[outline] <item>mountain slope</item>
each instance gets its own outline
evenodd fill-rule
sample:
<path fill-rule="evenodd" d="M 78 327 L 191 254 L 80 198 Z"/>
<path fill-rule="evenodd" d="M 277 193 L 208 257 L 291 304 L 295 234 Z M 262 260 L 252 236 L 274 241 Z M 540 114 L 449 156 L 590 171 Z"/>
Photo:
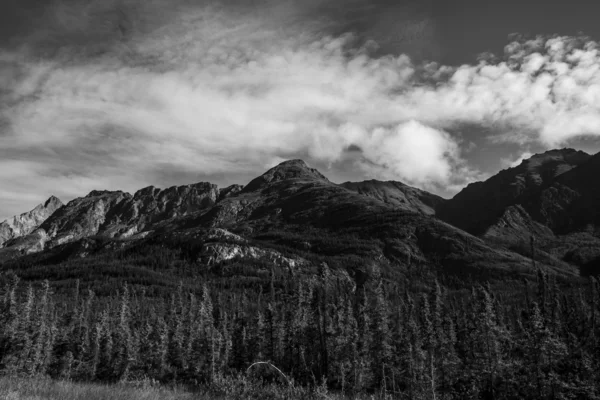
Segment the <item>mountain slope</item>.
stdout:
<path fill-rule="evenodd" d="M 483 233 L 502 216 L 507 207 L 518 204 L 524 204 L 530 196 L 534 195 L 566 173 L 573 170 L 587 162 L 592 157 L 586 153 L 570 149 L 560 149 L 538 154 L 522 162 L 519 166 L 503 170 L 487 180 L 470 184 L 450 200 L 444 203 L 439 209 L 438 216 L 449 223 L 473 234 L 479 235 Z M 551 200 L 560 203 L 559 199 L 563 194 L 556 196 L 551 196 Z M 571 197 L 570 193 L 564 193 L 565 197 Z M 528 210 L 535 206 L 524 207 Z"/>
<path fill-rule="evenodd" d="M 595 155 L 579 166 L 557 177 L 549 186 L 527 200 L 525 205 L 533 217 L 537 220 L 553 229 L 556 233 L 563 234 L 584 230 L 596 235 L 600 234 L 600 185 L 598 178 L 600 171 L 600 153 Z"/>
<path fill-rule="evenodd" d="M 412 187 L 396 181 L 388 181 L 369 180 L 361 182 L 345 182 L 340 185 L 345 188 L 366 196 L 373 198 L 400 209 L 431 215 L 435 214 L 437 209 L 447 200 L 440 197 L 422 190 Z"/>

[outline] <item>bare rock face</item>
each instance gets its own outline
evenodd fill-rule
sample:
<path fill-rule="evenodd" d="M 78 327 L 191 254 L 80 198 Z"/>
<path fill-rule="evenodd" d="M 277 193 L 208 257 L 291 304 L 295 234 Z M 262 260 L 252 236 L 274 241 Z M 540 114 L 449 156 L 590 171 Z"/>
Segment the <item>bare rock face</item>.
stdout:
<path fill-rule="evenodd" d="M 47 201 L 37 206 L 32 210 L 26 213 L 8 219 L 0 224 L 0 247 L 2 247 L 7 241 L 27 235 L 36 229 L 49 217 L 57 210 L 64 205 L 59 199 L 52 195 Z"/>
<path fill-rule="evenodd" d="M 208 231 L 204 237 L 204 240 L 209 241 L 224 241 L 242 243 L 246 243 L 247 239 L 221 228 L 213 228 L 208 230 Z"/>
<path fill-rule="evenodd" d="M 124 202 L 131 199 L 131 195 L 120 191 L 93 191 L 86 196 L 73 200 L 70 202 L 42 224 L 39 229 L 44 231 L 51 240 L 51 247 L 89 236 L 95 235 L 99 233 L 111 211 Z"/>
<path fill-rule="evenodd" d="M 292 258 L 286 257 L 277 251 L 259 248 L 254 246 L 240 244 L 222 243 L 207 243 L 203 245 L 201 260 L 209 266 L 228 260 L 239 258 L 244 259 L 263 260 L 268 261 L 274 265 L 293 269 L 308 262 L 301 258 Z"/>
<path fill-rule="evenodd" d="M 39 251 L 84 238 L 97 235 L 113 238 L 125 238 L 133 236 L 143 237 L 158 224 L 213 207 L 219 196 L 219 191 L 216 185 L 202 182 L 196 184 L 160 189 L 153 187 L 148 187 L 140 190 L 133 195 L 120 191 L 93 191 L 84 197 L 73 200 L 56 212 L 29 235 L 22 236 L 22 240 L 6 243 L 11 247 L 25 253 Z"/>
<path fill-rule="evenodd" d="M 219 200 L 222 200 L 229 197 L 236 195 L 242 191 L 244 187 L 242 186 L 244 185 L 235 184 L 229 186 L 225 188 L 219 189 Z"/>
<path fill-rule="evenodd" d="M 104 230 L 107 236 L 116 237 L 129 237 L 149 229 L 159 223 L 210 208 L 216 203 L 219 197 L 219 191 L 216 185 L 204 182 L 196 183 L 196 184 L 172 187 L 165 189 L 159 189 L 151 186 L 137 191 L 132 198 L 115 209 L 108 219 Z"/>
<path fill-rule="evenodd" d="M 23 254 L 29 254 L 39 252 L 44 250 L 47 242 L 51 239 L 43 229 L 37 229 L 32 233 L 10 240 L 5 243 L 6 250 L 14 253 Z"/>
<path fill-rule="evenodd" d="M 554 237 L 552 230 L 548 227 L 532 219 L 525 209 L 519 204 L 514 206 L 509 206 L 498 220 L 486 230 L 483 237 L 499 240 L 510 243 L 515 243 L 519 242 L 528 244 L 531 236 L 537 238 L 550 238 Z"/>

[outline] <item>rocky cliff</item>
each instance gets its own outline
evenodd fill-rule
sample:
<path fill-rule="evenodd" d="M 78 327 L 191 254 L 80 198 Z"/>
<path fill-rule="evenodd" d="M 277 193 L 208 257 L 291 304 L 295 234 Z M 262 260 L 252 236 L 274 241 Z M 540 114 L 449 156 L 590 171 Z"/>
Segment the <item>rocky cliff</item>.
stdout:
<path fill-rule="evenodd" d="M 36 229 L 57 210 L 63 206 L 62 202 L 55 196 L 52 196 L 42 204 L 40 204 L 30 211 L 8 219 L 0 224 L 0 247 L 2 247 L 7 241 L 21 237 L 30 233 Z"/>
<path fill-rule="evenodd" d="M 74 241 L 83 238 L 97 235 L 110 238 L 127 238 L 137 235 L 141 235 L 178 218 L 207 210 L 215 204 L 220 195 L 217 185 L 202 182 L 194 184 L 161 189 L 150 186 L 137 191 L 134 195 L 120 191 L 93 191 L 84 197 L 73 200 L 53 214 L 27 236 L 23 235 L 7 243 L 7 246 L 28 253 Z M 222 197 L 227 197 L 223 192 Z"/>

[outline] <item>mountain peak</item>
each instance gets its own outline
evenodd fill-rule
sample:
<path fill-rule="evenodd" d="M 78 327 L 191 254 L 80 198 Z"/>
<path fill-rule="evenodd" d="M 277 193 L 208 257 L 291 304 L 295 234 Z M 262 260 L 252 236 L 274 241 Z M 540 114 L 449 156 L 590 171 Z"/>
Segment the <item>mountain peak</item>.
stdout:
<path fill-rule="evenodd" d="M 569 148 L 564 148 L 562 149 L 557 149 L 549 150 L 545 152 L 532 155 L 530 158 L 523 160 L 522 165 L 526 166 L 529 169 L 536 168 L 548 163 L 564 162 L 568 164 L 578 165 L 590 158 L 590 155 L 582 151 Z"/>
<path fill-rule="evenodd" d="M 63 205 L 62 201 L 57 197 L 53 195 L 52 195 L 44 202 L 43 207 L 46 208 L 52 208 L 56 209 Z"/>
<path fill-rule="evenodd" d="M 320 181 L 329 182 L 329 180 L 317 170 L 308 166 L 303 160 L 297 159 L 293 159 L 281 163 L 270 169 L 262 175 L 250 182 L 244 189 L 244 191 L 253 191 L 262 187 L 270 183 L 289 180 Z"/>
<path fill-rule="evenodd" d="M 33 209 L 28 212 L 10 218 L 3 222 L 0 222 L 0 247 L 6 242 L 11 239 L 17 238 L 28 234 L 38 227 L 52 215 L 57 210 L 63 206 L 63 204 L 56 196 L 52 196 L 43 203 L 38 205 Z"/>

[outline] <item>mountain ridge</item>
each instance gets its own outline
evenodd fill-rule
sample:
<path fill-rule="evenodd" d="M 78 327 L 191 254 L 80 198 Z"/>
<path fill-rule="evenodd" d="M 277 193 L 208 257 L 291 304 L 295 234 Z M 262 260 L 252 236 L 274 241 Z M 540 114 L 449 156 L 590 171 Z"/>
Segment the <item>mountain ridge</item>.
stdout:
<path fill-rule="evenodd" d="M 533 195 L 562 175 L 574 169 L 588 161 L 592 156 L 581 151 L 567 148 L 558 150 L 552 150 L 534 155 L 517 166 L 502 170 L 485 181 L 470 184 L 441 206 L 438 215 L 443 220 L 466 231 L 476 235 L 483 234 L 486 230 L 504 211 L 506 207 L 524 202 L 527 197 Z"/>
<path fill-rule="evenodd" d="M 45 221 L 33 233 L 11 240 L 4 250 L 4 257 L 18 258 L 23 255 L 54 249 L 83 257 L 93 254 L 94 246 L 107 249 L 116 246 L 134 246 L 152 237 L 173 238 L 202 244 L 198 260 L 228 260 L 234 257 L 267 257 L 271 260 L 286 260 L 285 265 L 310 269 L 305 260 L 308 253 L 315 257 L 324 257 L 333 263 L 347 263 L 347 257 L 355 257 L 384 265 L 387 273 L 395 274 L 414 265 L 439 266 L 462 274 L 468 271 L 518 271 L 531 274 L 531 261 L 526 257 L 503 248 L 497 248 L 453 226 L 433 217 L 434 206 L 444 199 L 398 182 L 367 181 L 354 184 L 335 184 L 301 160 L 290 160 L 273 167 L 243 187 L 238 185 L 220 189 L 216 185 L 205 182 L 162 189 L 147 187 L 130 194 L 125 192 L 96 190 L 81 198 L 74 199 Z M 545 267 L 567 275 L 575 275 L 575 270 L 561 260 L 551 260 Z M 360 186 L 368 185 L 374 194 L 383 187 L 392 198 L 360 192 Z M 284 255 L 265 250 L 273 245 L 286 247 L 291 254 Z M 215 229 L 224 232 L 216 237 L 207 233 Z"/>

